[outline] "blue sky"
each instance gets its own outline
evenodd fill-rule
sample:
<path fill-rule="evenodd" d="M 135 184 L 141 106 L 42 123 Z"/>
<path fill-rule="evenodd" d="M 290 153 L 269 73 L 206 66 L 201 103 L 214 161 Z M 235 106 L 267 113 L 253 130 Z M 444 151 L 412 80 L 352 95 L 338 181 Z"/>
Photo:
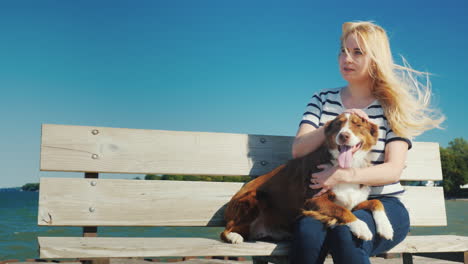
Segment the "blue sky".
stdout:
<path fill-rule="evenodd" d="M 0 87 L 2 92 L 0 108 L 1 135 L 0 139 L 2 176 L 0 187 L 20 186 L 28 182 L 38 182 L 40 176 L 47 176 L 52 173 L 39 172 L 40 127 L 44 123 L 153 129 L 281 135 L 293 136 L 309 99 L 317 90 L 345 85 L 338 72 L 337 56 L 342 22 L 357 20 L 373 20 L 388 31 L 395 60 L 401 62 L 399 55 L 403 55 L 415 69 L 431 72 L 435 103 L 447 117 L 443 130 L 428 131 L 416 141 L 437 141 L 444 147 L 456 137 L 465 137 L 467 127 L 465 106 L 468 95 L 468 41 L 468 1 L 366 1 L 342 3 L 338 1 L 326 1 L 325 5 L 314 1 L 248 1 L 206 0 L 98 1 L 6 0 L 0 2 Z"/>

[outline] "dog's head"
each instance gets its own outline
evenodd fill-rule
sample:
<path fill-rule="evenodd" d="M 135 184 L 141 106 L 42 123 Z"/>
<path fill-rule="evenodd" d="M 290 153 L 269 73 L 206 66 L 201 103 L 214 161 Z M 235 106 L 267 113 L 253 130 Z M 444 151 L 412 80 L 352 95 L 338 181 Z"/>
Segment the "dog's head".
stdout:
<path fill-rule="evenodd" d="M 335 161 L 337 161 L 340 167 L 345 168 L 360 166 L 373 146 L 378 142 L 378 126 L 355 114 L 349 113 L 342 113 L 333 120 L 328 122 L 325 127 L 326 144 Z"/>

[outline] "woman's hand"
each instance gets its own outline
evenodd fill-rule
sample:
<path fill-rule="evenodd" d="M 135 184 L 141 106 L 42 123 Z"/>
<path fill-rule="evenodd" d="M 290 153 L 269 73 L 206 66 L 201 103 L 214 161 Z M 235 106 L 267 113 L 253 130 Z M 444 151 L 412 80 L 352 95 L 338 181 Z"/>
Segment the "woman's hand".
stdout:
<path fill-rule="evenodd" d="M 368 116 L 363 110 L 359 109 L 354 109 L 354 108 L 352 109 L 348 109 L 343 112 L 344 113 L 348 113 L 355 114 L 364 119 L 368 121 L 369 121 L 369 117 Z"/>
<path fill-rule="evenodd" d="M 337 166 L 333 166 L 329 164 L 323 164 L 316 167 L 323 170 L 316 173 L 311 174 L 311 184 L 308 186 L 312 189 L 318 189 L 323 188 L 318 193 L 313 196 L 315 197 L 320 196 L 329 190 L 337 184 L 342 182 L 343 176 L 343 170 Z"/>

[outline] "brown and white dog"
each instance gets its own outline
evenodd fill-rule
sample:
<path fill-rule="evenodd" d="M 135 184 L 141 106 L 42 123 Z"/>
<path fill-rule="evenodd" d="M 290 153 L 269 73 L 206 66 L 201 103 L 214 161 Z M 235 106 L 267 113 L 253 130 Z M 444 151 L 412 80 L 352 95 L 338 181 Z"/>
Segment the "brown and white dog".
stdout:
<path fill-rule="evenodd" d="M 378 126 L 354 114 L 348 113 L 343 113 L 325 125 L 325 142 L 319 149 L 303 157 L 291 160 L 270 172 L 251 181 L 242 187 L 232 198 L 228 204 L 225 213 L 226 228 L 220 235 L 222 240 L 229 243 L 241 243 L 245 240 L 253 240 L 266 239 L 281 240 L 289 238 L 292 224 L 301 215 L 312 217 L 322 222 L 328 226 L 337 225 L 347 225 L 355 236 L 364 240 L 372 240 L 372 234 L 365 223 L 352 214 L 351 210 L 366 209 L 372 211 L 378 233 L 386 239 L 393 239 L 393 229 L 385 213 L 382 203 L 378 200 L 367 200 L 370 190 L 368 186 L 357 184 L 338 184 L 324 194 L 317 197 L 313 197 L 318 191 L 309 188 L 311 174 L 319 171 L 317 165 L 329 163 L 345 168 L 362 168 L 370 165 L 369 155 L 372 147 L 378 142 Z"/>

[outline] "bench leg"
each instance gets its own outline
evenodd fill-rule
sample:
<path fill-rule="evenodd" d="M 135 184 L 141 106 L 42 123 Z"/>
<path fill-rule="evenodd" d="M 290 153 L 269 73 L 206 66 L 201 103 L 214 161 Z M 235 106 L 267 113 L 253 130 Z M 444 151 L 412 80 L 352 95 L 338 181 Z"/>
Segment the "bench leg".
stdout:
<path fill-rule="evenodd" d="M 286 256 L 254 256 L 253 258 L 252 256 L 253 264 L 266 264 L 270 263 L 277 264 L 289 264 L 289 258 Z"/>
<path fill-rule="evenodd" d="M 268 261 L 266 261 L 262 259 L 257 257 L 253 257 L 252 260 L 253 260 L 253 264 L 268 264 Z"/>
<path fill-rule="evenodd" d="M 464 264 L 468 264 L 468 252 L 464 252 Z"/>
<path fill-rule="evenodd" d="M 403 253 L 402 256 L 403 260 L 403 264 L 413 264 L 413 255 L 410 253 Z"/>

